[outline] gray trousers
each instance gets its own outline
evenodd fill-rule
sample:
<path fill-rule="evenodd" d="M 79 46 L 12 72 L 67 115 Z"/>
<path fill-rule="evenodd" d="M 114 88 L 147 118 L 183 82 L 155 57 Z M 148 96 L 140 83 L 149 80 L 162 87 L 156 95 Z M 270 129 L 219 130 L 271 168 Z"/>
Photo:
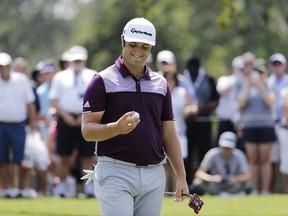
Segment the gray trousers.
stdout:
<path fill-rule="evenodd" d="M 101 214 L 104 216 L 149 216 L 156 216 L 160 215 L 164 195 L 165 183 L 166 185 L 165 171 L 163 165 L 154 166 L 145 168 L 139 168 L 131 165 L 121 164 L 111 161 L 98 161 L 94 171 L 94 191 L 101 208 Z"/>

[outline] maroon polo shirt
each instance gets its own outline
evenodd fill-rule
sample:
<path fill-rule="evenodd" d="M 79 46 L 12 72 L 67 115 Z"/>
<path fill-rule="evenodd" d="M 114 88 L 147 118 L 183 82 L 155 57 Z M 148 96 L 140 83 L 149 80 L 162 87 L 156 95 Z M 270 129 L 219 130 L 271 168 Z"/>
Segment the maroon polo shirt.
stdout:
<path fill-rule="evenodd" d="M 83 102 L 83 113 L 105 111 L 101 121 L 104 124 L 117 121 L 124 113 L 131 111 L 139 112 L 141 121 L 133 131 L 125 135 L 119 135 L 110 139 L 96 143 L 96 154 L 99 156 L 105 156 L 141 165 L 157 164 L 163 160 L 165 156 L 163 149 L 162 141 L 161 122 L 174 120 L 174 118 L 171 101 L 171 95 L 168 87 L 165 78 L 157 73 L 151 71 L 147 66 L 145 72 L 141 78 L 137 79 L 131 74 L 122 61 L 122 57 L 119 57 L 113 65 L 95 75 L 85 92 Z"/>

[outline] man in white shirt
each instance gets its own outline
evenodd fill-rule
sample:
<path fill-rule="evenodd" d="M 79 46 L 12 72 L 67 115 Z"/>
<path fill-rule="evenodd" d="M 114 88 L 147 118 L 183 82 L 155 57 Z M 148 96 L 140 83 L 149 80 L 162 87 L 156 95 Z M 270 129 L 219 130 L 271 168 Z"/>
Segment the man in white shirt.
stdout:
<path fill-rule="evenodd" d="M 94 153 L 95 143 L 93 142 L 87 143 L 82 136 L 81 131 L 82 107 L 83 94 L 91 79 L 96 73 L 96 71 L 86 68 L 86 62 L 88 57 L 87 50 L 83 47 L 79 46 L 71 47 L 68 52 L 69 67 L 66 69 L 57 73 L 53 78 L 49 95 L 52 106 L 56 108 L 58 114 L 57 131 L 57 136 L 56 153 L 59 157 L 58 168 L 57 174 L 61 181 L 55 189 L 54 194 L 55 196 L 68 197 L 75 196 L 75 194 L 68 194 L 66 187 L 66 179 L 75 161 L 73 157 L 75 151 L 80 158 L 81 168 L 79 169 L 90 169 L 93 164 L 95 164 L 95 157 Z M 88 197 L 94 195 L 92 184 L 84 185 L 84 192 Z"/>
<path fill-rule="evenodd" d="M 12 72 L 11 68 L 12 58 L 6 53 L 1 52 L 0 55 L 0 128 L 0 177 L 3 188 L 3 196 L 9 198 L 16 196 L 19 192 L 13 186 L 13 175 L 11 172 L 11 162 L 17 169 L 24 157 L 25 140 L 26 136 L 25 128 L 27 119 L 28 117 L 30 129 L 33 130 L 37 128 L 35 106 L 34 104 L 35 98 L 29 79 L 24 74 Z"/>

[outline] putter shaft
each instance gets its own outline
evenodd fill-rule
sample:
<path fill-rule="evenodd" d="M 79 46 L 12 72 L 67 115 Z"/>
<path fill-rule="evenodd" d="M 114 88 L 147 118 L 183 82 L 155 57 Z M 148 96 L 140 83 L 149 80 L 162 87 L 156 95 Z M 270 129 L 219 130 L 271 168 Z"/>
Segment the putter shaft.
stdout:
<path fill-rule="evenodd" d="M 175 192 L 164 192 L 164 195 L 175 195 Z M 182 194 L 182 196 L 192 197 L 192 195 L 190 194 Z"/>

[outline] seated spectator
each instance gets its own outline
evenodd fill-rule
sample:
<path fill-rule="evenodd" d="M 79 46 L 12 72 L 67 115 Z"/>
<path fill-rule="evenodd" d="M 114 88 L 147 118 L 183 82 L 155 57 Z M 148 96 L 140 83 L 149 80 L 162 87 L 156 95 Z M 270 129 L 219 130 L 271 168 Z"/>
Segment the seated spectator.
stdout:
<path fill-rule="evenodd" d="M 250 191 L 251 187 L 250 179 L 251 177 L 249 169 L 248 163 L 244 154 L 241 150 L 235 148 L 237 141 L 237 137 L 235 133 L 231 132 L 225 132 L 221 134 L 219 141 L 219 147 L 216 147 L 208 151 L 195 174 L 195 178 L 193 182 L 193 186 L 196 193 L 203 194 L 219 195 L 226 194 L 233 194 L 246 193 Z"/>

